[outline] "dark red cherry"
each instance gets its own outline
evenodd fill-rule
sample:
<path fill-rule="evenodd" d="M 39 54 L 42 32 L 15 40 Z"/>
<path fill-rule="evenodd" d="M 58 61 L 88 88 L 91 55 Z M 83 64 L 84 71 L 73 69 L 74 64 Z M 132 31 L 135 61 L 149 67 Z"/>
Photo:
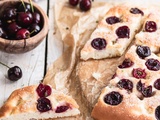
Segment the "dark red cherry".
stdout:
<path fill-rule="evenodd" d="M 30 31 L 31 35 L 30 34 L 31 37 L 35 35 L 40 32 L 41 28 L 38 24 L 33 24 L 27 29 Z"/>
<path fill-rule="evenodd" d="M 29 30 L 25 29 L 20 29 L 16 34 L 16 39 L 18 40 L 22 39 L 26 39 L 30 37 L 30 33 Z"/>
<path fill-rule="evenodd" d="M 129 91 L 132 91 L 133 87 L 133 83 L 128 79 L 121 79 L 117 84 L 118 87 L 123 88 Z"/>
<path fill-rule="evenodd" d="M 143 91 L 142 90 L 142 87 L 144 87 L 144 84 L 142 84 L 141 79 L 137 84 L 137 86 L 136 87 L 139 92 Z"/>
<path fill-rule="evenodd" d="M 1 18 L 0 20 L 0 27 L 4 26 L 3 25 L 3 22 Z"/>
<path fill-rule="evenodd" d="M 143 58 L 147 57 L 151 55 L 151 51 L 149 47 L 147 46 L 138 46 L 136 50 L 136 52 L 140 58 L 145 59 Z"/>
<path fill-rule="evenodd" d="M 104 96 L 104 101 L 106 104 L 113 105 L 117 105 L 121 103 L 123 99 L 123 97 L 119 92 L 113 91 Z"/>
<path fill-rule="evenodd" d="M 147 21 L 145 25 L 145 31 L 148 32 L 155 32 L 157 29 L 157 24 L 153 21 Z"/>
<path fill-rule="evenodd" d="M 48 98 L 42 97 L 44 98 L 40 98 L 36 101 L 38 102 L 37 105 L 37 109 L 41 112 L 46 112 L 50 110 L 52 110 L 52 106 L 50 100 Z"/>
<path fill-rule="evenodd" d="M 90 10 L 91 6 L 92 5 L 91 0 L 81 0 L 80 3 L 80 8 L 82 11 L 86 11 Z"/>
<path fill-rule="evenodd" d="M 156 71 L 160 70 L 160 62 L 156 59 L 151 58 L 149 59 L 145 62 L 145 64 L 149 70 Z"/>
<path fill-rule="evenodd" d="M 22 26 L 23 27 L 27 27 L 32 24 L 33 20 L 33 17 L 31 13 L 29 12 L 19 12 L 18 15 L 18 19 L 17 17 L 18 24 Z"/>
<path fill-rule="evenodd" d="M 151 97 L 152 95 L 152 86 L 151 85 L 146 87 L 145 86 L 144 82 L 143 85 L 141 81 L 140 80 L 137 84 L 137 86 L 136 86 L 138 91 L 141 92 L 144 97 Z"/>
<path fill-rule="evenodd" d="M 152 86 L 150 85 L 151 86 L 143 87 L 142 86 L 142 91 L 141 91 L 143 96 L 146 97 L 151 97 L 152 95 Z"/>
<path fill-rule="evenodd" d="M 12 36 L 16 34 L 17 31 L 21 29 L 21 27 L 15 22 L 13 22 L 9 24 L 7 28 L 7 30 L 8 34 Z"/>
<path fill-rule="evenodd" d="M 15 81 L 19 80 L 22 76 L 22 71 L 20 67 L 16 66 L 9 68 L 8 72 L 8 76 L 9 80 L 14 81 Z"/>
<path fill-rule="evenodd" d="M 9 22 L 16 19 L 17 15 L 17 9 L 15 8 L 7 8 L 3 11 L 2 15 L 4 16 L 2 16 L 3 20 Z"/>
<path fill-rule="evenodd" d="M 18 7 L 17 11 L 20 12 L 31 12 L 32 10 L 31 4 L 27 3 L 24 3 L 24 6 L 23 3 L 21 3 Z"/>
<path fill-rule="evenodd" d="M 7 34 L 1 26 L 0 28 L 0 37 L 5 38 L 3 39 L 8 39 L 8 35 Z"/>
<path fill-rule="evenodd" d="M 141 79 L 145 79 L 147 74 L 146 75 L 145 69 L 137 68 L 135 69 L 133 69 L 132 72 L 133 77 L 137 78 L 138 79 L 143 78 Z"/>
<path fill-rule="evenodd" d="M 154 87 L 159 90 L 160 90 L 160 79 L 157 79 L 154 83 Z"/>
<path fill-rule="evenodd" d="M 158 106 L 155 110 L 155 116 L 157 120 L 160 120 L 160 106 Z"/>
<path fill-rule="evenodd" d="M 134 63 L 129 59 L 125 59 L 122 63 L 122 64 L 117 67 L 121 68 L 127 68 L 131 67 Z"/>
<path fill-rule="evenodd" d="M 115 24 L 121 21 L 120 18 L 119 18 L 115 16 L 110 16 L 112 17 L 108 17 L 106 20 L 107 23 L 113 25 L 111 24 Z"/>
<path fill-rule="evenodd" d="M 50 86 L 48 85 L 43 85 L 42 83 L 40 84 L 39 85 L 36 90 L 39 97 L 46 97 L 50 95 L 51 95 L 52 90 Z"/>
<path fill-rule="evenodd" d="M 128 26 L 123 26 L 119 27 L 116 31 L 116 35 L 119 37 L 117 38 L 129 38 L 130 32 L 130 28 L 129 30 Z"/>
<path fill-rule="evenodd" d="M 112 77 L 111 79 L 113 79 L 117 76 L 116 72 Z"/>
<path fill-rule="evenodd" d="M 136 8 L 131 8 L 130 11 L 132 14 L 141 14 L 143 17 L 144 14 L 140 9 Z"/>
<path fill-rule="evenodd" d="M 33 23 L 40 24 L 41 20 L 41 16 L 38 12 L 34 12 L 33 14 L 32 12 L 33 19 Z"/>
<path fill-rule="evenodd" d="M 69 108 L 69 106 L 64 106 L 66 105 L 57 107 L 55 112 L 57 113 L 61 113 L 67 111 Z"/>
<path fill-rule="evenodd" d="M 73 6 L 77 6 L 79 2 L 79 0 L 69 0 L 69 4 Z"/>
<path fill-rule="evenodd" d="M 105 39 L 103 38 L 96 38 L 92 40 L 91 45 L 94 49 L 98 50 L 102 50 L 102 49 L 106 48 L 106 46 L 107 44 Z"/>

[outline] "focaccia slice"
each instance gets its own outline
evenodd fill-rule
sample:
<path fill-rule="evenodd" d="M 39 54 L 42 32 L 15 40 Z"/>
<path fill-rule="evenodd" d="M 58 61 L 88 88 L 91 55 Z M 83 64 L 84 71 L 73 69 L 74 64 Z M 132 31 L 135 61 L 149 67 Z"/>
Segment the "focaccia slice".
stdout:
<path fill-rule="evenodd" d="M 40 84 L 40 85 L 37 86 L 37 85 L 28 86 L 20 89 L 15 90 L 10 96 L 8 99 L 0 109 L 0 119 L 3 120 L 28 120 L 35 119 L 33 120 L 45 119 L 62 117 L 75 116 L 81 113 L 79 111 L 78 109 L 79 107 L 76 102 L 73 98 L 57 91 L 51 88 L 51 86 L 47 85 Z"/>
<path fill-rule="evenodd" d="M 136 40 L 137 41 L 135 41 L 137 45 L 144 45 L 149 46 L 152 52 L 158 52 L 160 48 L 160 9 L 156 7 L 152 8 L 151 9 L 149 15 L 147 17 L 144 22 L 142 30 L 135 36 Z"/>
<path fill-rule="evenodd" d="M 116 6 L 110 9 L 104 17 L 98 24 L 97 28 L 95 30 L 91 35 L 89 39 L 84 46 L 81 51 L 81 59 L 85 60 L 90 59 L 97 59 L 108 58 L 112 57 L 121 56 L 124 52 L 130 43 L 133 39 L 135 35 L 140 28 L 142 24 L 145 13 L 143 9 L 135 6 L 119 5 L 120 6 Z"/>
<path fill-rule="evenodd" d="M 101 94 L 92 112 L 92 117 L 98 120 L 155 120 L 159 120 L 160 118 L 160 103 L 158 102 L 160 99 L 160 57 L 150 51 L 152 50 L 147 46 L 137 46 L 133 45 L 127 52 L 125 55 L 125 58 L 123 62 L 118 66 L 115 74 L 113 79 L 111 79 L 109 85 L 103 89 Z"/>

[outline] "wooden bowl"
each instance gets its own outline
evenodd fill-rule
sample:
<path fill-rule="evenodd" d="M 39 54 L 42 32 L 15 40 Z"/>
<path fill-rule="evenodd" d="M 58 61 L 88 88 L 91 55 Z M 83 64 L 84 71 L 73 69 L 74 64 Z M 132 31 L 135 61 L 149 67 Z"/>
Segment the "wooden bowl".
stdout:
<path fill-rule="evenodd" d="M 38 46 L 44 39 L 46 36 L 48 32 L 49 27 L 48 24 L 48 18 L 46 14 L 42 9 L 42 8 L 37 5 L 36 3 L 32 2 L 33 5 L 36 10 L 41 14 L 42 24 L 42 28 L 40 32 L 32 37 L 26 39 L 16 40 L 11 40 L 5 39 L 0 37 L 0 50 L 4 51 L 8 53 L 23 53 L 31 50 Z M 0 1 L 0 7 L 1 9 L 0 14 L 1 14 L 3 9 L 5 9 L 10 6 L 12 6 L 18 3 L 18 2 L 22 2 L 19 0 L 3 0 L 5 1 Z M 22 0 L 26 3 L 30 3 L 26 0 Z"/>

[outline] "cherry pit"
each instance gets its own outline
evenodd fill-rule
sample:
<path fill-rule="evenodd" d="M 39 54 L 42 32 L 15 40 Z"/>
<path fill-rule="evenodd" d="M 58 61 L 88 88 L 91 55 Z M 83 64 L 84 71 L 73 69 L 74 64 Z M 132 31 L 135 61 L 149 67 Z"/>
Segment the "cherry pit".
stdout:
<path fill-rule="evenodd" d="M 22 2 L 17 2 L 12 5 L 8 5 L 5 9 L 1 11 L 0 16 L 0 37 L 1 37 L 8 40 L 15 40 L 26 39 L 35 35 L 40 32 L 41 28 L 42 30 L 43 21 L 40 12 L 34 7 L 32 3 L 28 3 L 21 1 Z"/>

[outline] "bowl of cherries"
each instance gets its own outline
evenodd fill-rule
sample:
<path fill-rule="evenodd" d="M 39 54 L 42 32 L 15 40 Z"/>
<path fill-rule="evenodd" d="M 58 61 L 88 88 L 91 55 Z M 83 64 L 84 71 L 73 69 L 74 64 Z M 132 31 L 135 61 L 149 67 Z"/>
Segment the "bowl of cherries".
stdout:
<path fill-rule="evenodd" d="M 0 46 L 0 50 L 10 53 L 23 53 L 31 50 L 38 46 L 46 36 L 48 32 L 48 18 L 46 14 L 42 9 L 42 8 L 35 3 L 30 0 L 31 1 L 23 0 L 11 0 L 13 1 L 7 0 L 3 0 L 5 1 L 0 1 Z"/>

